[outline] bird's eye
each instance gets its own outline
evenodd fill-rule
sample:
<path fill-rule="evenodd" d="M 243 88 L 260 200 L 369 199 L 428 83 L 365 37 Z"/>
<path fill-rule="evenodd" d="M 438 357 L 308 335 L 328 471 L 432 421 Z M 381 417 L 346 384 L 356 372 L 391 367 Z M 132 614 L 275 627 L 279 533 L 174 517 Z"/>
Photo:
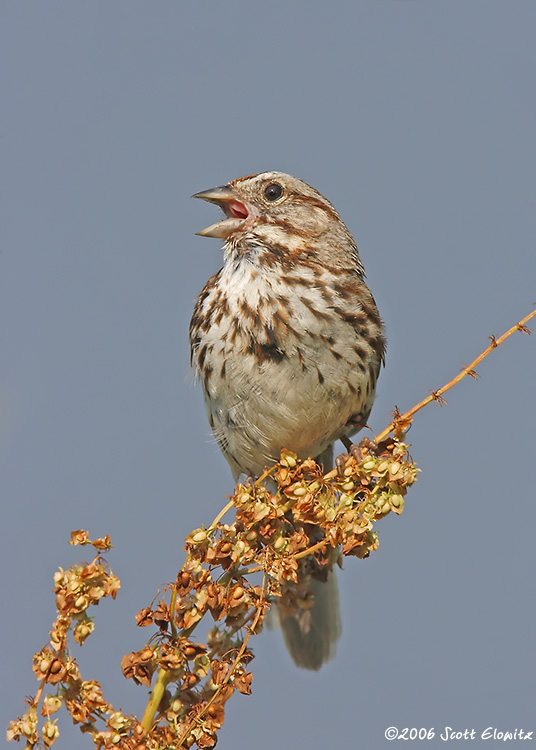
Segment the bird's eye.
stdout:
<path fill-rule="evenodd" d="M 271 202 L 278 200 L 282 196 L 284 192 L 283 187 L 279 184 L 274 182 L 267 185 L 264 191 L 264 195 L 266 199 Z"/>

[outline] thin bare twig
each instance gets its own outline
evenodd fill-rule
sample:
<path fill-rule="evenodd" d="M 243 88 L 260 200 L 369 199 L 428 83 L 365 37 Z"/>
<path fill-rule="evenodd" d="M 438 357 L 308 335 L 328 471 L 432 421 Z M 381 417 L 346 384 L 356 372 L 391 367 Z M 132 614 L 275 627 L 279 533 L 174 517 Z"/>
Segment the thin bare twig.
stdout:
<path fill-rule="evenodd" d="M 398 415 L 386 428 L 375 437 L 375 442 L 379 443 L 387 437 L 396 428 L 397 424 L 409 424 L 414 414 L 419 411 L 433 401 L 444 402 L 442 396 L 464 378 L 468 375 L 475 377 L 475 368 L 495 349 L 513 334 L 518 331 L 530 334 L 531 332 L 525 325 L 530 319 L 536 316 L 536 309 L 523 318 L 502 335 L 498 338 L 491 336 L 491 344 L 474 360 L 468 365 L 455 377 L 439 389 L 430 393 L 427 397 L 414 406 L 402 415 Z"/>

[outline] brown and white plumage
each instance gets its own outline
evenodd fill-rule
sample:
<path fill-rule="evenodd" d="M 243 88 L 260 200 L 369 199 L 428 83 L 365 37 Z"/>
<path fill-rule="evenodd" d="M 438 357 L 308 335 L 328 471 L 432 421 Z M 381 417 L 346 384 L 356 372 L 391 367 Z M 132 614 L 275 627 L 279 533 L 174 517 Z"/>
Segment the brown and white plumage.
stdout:
<path fill-rule="evenodd" d="M 303 459 L 312 456 L 329 463 L 334 441 L 353 434 L 365 424 L 373 402 L 377 379 L 385 351 L 383 326 L 373 298 L 364 280 L 364 271 L 355 242 L 331 203 L 305 182 L 280 172 L 267 172 L 234 180 L 225 186 L 196 194 L 221 206 L 227 217 L 198 234 L 225 239 L 223 268 L 210 279 L 198 297 L 190 326 L 191 362 L 202 383 L 209 423 L 236 480 L 240 475 L 258 476 L 278 459 L 282 448 L 293 450 Z M 336 609 L 336 591 L 333 574 L 319 593 L 308 622 L 309 641 L 297 617 L 282 626 L 291 652 L 298 666 L 316 669 L 332 655 L 340 630 Z"/>

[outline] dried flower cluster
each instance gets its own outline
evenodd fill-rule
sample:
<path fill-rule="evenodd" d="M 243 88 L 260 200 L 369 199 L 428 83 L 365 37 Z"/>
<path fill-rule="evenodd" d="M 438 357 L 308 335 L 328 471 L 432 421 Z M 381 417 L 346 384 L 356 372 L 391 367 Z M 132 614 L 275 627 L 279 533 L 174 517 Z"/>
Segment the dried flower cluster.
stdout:
<path fill-rule="evenodd" d="M 103 697 L 99 683 L 94 680 L 87 681 L 82 679 L 75 659 L 70 655 L 67 639 L 70 631 L 76 643 L 82 644 L 93 631 L 95 625 L 86 612 L 91 605 L 97 605 L 102 598 L 110 596 L 115 599 L 120 586 L 119 579 L 111 572 L 102 558 L 98 555 L 91 563 L 75 565 L 65 571 L 61 568 L 54 576 L 56 603 L 58 615 L 52 627 L 48 644 L 33 657 L 33 670 L 40 685 L 36 697 L 29 701 L 29 707 L 24 715 L 10 724 L 7 733 L 7 740 L 25 740 L 28 748 L 39 746 L 49 748 L 59 736 L 57 721 L 50 718 L 64 705 L 74 722 L 81 724 L 81 731 L 92 733 L 97 744 L 104 745 L 108 737 L 115 738 L 132 725 L 132 720 L 122 716 Z M 91 545 L 99 551 L 107 551 L 112 548 L 108 537 L 91 541 L 85 531 L 74 531 L 71 535 L 71 545 Z M 45 685 L 56 686 L 56 694 L 48 693 L 42 699 L 41 714 L 45 719 L 39 736 L 38 709 Z M 96 725 L 98 719 L 107 728 L 100 732 Z"/>
<path fill-rule="evenodd" d="M 51 631 L 49 643 L 34 657 L 34 672 L 41 685 L 27 712 L 9 726 L 8 739 L 24 739 L 28 747 L 50 747 L 60 735 L 57 723 L 49 718 L 63 705 L 99 748 L 147 749 L 189 747 L 212 748 L 217 742 L 217 731 L 223 725 L 225 704 L 235 691 L 249 695 L 253 676 L 248 667 L 253 655 L 247 644 L 251 636 L 259 632 L 271 602 L 276 596 L 287 610 L 311 605 L 310 576 L 320 577 L 343 555 L 365 557 L 379 545 L 372 524 L 392 511 L 401 513 L 407 488 L 416 481 L 417 471 L 403 443 L 389 439 L 377 446 L 366 440 L 338 460 L 337 468 L 324 475 L 314 460 L 299 461 L 294 453 L 283 451 L 280 462 L 255 483 L 239 484 L 226 510 L 234 505 L 236 516 L 233 525 L 220 522 L 223 512 L 209 528 L 196 529 L 186 537 L 187 558 L 173 585 L 168 586 L 156 603 L 137 614 L 138 626 L 156 625 L 158 631 L 143 648 L 122 658 L 124 676 L 153 689 L 143 720 L 125 716 L 104 699 L 98 682 L 82 680 L 76 662 L 70 655 L 67 643 L 68 631 L 81 646 L 95 627 L 86 610 L 106 596 L 115 597 L 120 584 L 99 555 L 92 562 L 61 570 L 54 577 L 58 616 Z M 206 613 L 215 621 L 205 644 L 193 642 L 190 635 Z M 78 531 L 72 534 L 71 544 L 91 544 L 100 551 L 111 549 L 109 538 L 91 541 L 86 532 Z M 38 708 L 45 685 L 57 686 L 56 693 L 44 696 L 40 713 L 46 718 L 39 734 Z M 263 483 L 269 474 L 279 486 L 273 493 Z"/>

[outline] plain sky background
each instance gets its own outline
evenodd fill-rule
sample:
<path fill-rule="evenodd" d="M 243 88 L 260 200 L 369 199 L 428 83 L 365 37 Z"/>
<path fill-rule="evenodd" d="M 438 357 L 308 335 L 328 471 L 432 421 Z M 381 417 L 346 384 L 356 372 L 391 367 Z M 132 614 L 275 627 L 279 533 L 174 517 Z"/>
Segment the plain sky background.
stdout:
<path fill-rule="evenodd" d="M 404 410 L 447 381 L 487 345 L 489 334 L 499 335 L 532 309 L 536 298 L 536 3 L 532 0 L 234 0 L 92 0 L 3 0 L 0 10 L 0 56 L 4 76 L 1 120 L 0 385 L 2 632 L 2 726 L 23 711 L 23 698 L 38 688 L 31 669 L 32 654 L 44 644 L 55 613 L 51 591 L 53 572 L 89 555 L 66 544 L 72 529 L 87 528 L 94 537 L 110 533 L 115 549 L 106 557 L 123 583 L 118 599 L 96 608 L 96 631 L 83 649 L 73 648 L 85 678 L 101 680 L 107 698 L 127 712 L 142 712 L 148 692 L 121 677 L 120 658 L 143 645 L 152 632 L 135 628 L 134 614 L 152 600 L 159 584 L 173 580 L 184 558 L 183 539 L 190 530 L 212 520 L 232 490 L 231 474 L 210 436 L 200 389 L 189 383 L 187 333 L 194 297 L 221 262 L 220 243 L 193 234 L 218 219 L 218 211 L 189 195 L 245 174 L 276 168 L 303 178 L 331 199 L 357 240 L 371 287 L 386 323 L 390 348 L 370 422 L 376 432 L 385 426 L 395 403 Z M 317 675 L 294 668 L 276 631 L 255 639 L 253 695 L 231 699 L 219 748 L 387 748 L 386 727 L 475 729 L 536 730 L 535 606 L 535 418 L 536 338 L 517 334 L 478 368 L 482 380 L 464 382 L 448 395 L 448 407 L 430 406 L 418 416 L 408 438 L 422 475 L 407 497 L 405 513 L 379 523 L 380 549 L 366 561 L 348 559 L 340 576 L 344 631 L 336 659 Z M 93 746 L 62 714 L 58 749 Z"/>

